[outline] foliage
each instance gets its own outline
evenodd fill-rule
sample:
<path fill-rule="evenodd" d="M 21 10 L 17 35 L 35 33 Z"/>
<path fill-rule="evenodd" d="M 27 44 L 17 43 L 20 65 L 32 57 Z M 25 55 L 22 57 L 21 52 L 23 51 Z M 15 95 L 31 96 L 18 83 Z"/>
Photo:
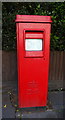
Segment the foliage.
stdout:
<path fill-rule="evenodd" d="M 3 50 L 15 50 L 16 48 L 16 31 L 15 20 L 16 14 L 32 15 L 47 15 L 52 16 L 52 21 L 53 21 L 52 25 L 51 34 L 51 50 L 65 50 L 65 40 L 64 36 L 65 28 L 64 24 L 65 22 L 65 2 L 5 2 L 3 3 L 2 4 L 2 17 L 3 23 L 2 27 L 3 33 L 2 39 L 3 38 L 2 44 L 3 46 Z"/>

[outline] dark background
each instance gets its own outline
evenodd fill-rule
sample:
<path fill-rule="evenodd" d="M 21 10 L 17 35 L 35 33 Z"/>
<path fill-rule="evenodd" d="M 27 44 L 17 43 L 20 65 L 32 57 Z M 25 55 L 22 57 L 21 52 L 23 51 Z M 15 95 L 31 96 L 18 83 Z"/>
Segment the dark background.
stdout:
<path fill-rule="evenodd" d="M 65 51 L 65 25 L 64 26 L 65 20 L 65 2 L 6 2 L 2 3 L 2 24 L 3 22 L 2 27 L 3 33 L 2 37 L 3 41 L 2 42 L 3 50 L 16 50 L 16 33 L 15 18 L 17 14 L 28 15 L 48 15 L 52 17 L 52 22 L 53 20 L 52 24 L 51 35 L 51 44 L 50 49 L 53 50 L 61 51 Z"/>

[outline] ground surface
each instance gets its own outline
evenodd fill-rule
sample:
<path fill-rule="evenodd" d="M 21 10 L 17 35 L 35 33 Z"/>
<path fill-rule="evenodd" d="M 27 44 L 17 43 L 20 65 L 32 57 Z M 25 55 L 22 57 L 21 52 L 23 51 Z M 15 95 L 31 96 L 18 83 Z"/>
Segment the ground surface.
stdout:
<path fill-rule="evenodd" d="M 64 118 L 64 115 L 63 115 L 65 107 L 65 96 L 64 98 L 65 94 L 65 91 L 51 91 L 53 92 L 49 91 L 48 94 L 48 101 L 49 101 L 47 106 L 46 108 L 42 107 L 41 108 L 37 107 L 33 108 L 19 109 L 17 105 L 17 85 L 16 81 L 12 81 L 4 82 L 3 80 L 3 97 L 2 102 L 3 100 L 2 105 L 2 118 Z"/>

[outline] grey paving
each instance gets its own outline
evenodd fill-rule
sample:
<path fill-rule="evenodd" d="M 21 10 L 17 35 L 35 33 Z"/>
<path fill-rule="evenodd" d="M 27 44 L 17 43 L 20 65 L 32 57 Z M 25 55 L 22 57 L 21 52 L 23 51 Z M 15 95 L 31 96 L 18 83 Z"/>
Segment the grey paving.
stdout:
<path fill-rule="evenodd" d="M 19 118 L 57 118 L 57 115 L 55 111 L 51 110 L 45 110 L 47 111 L 42 111 L 36 112 L 38 111 L 33 112 L 21 113 L 20 112 L 16 114 L 16 117 Z"/>
<path fill-rule="evenodd" d="M 17 83 L 14 81 L 9 82 L 11 81 L 7 82 L 4 82 L 3 87 L 3 96 L 2 111 L 2 117 L 5 118 L 62 118 L 64 117 L 63 112 L 65 109 L 65 91 L 63 92 L 64 91 L 50 92 L 48 94 L 48 99 L 52 107 L 50 108 L 48 105 L 46 109 L 44 107 L 32 108 L 28 109 L 30 108 L 23 109 L 19 109 L 18 107 L 15 107 L 15 105 L 17 106 L 17 98 L 16 100 L 17 96 Z M 11 101 L 10 97 L 10 93 L 13 99 Z M 13 101 L 13 105 L 12 103 Z"/>
<path fill-rule="evenodd" d="M 15 109 L 16 108 L 12 107 L 9 97 L 8 93 L 7 95 L 6 93 L 3 97 L 2 110 L 2 117 L 5 118 L 15 118 Z"/>

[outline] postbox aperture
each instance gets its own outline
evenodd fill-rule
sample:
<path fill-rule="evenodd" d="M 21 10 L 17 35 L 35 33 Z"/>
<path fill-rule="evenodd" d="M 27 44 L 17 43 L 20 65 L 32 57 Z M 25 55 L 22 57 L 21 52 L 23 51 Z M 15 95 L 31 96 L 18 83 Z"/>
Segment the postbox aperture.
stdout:
<path fill-rule="evenodd" d="M 43 45 L 44 41 L 44 31 L 42 30 L 25 30 L 24 34 L 25 38 L 24 36 L 25 46 L 25 52 L 27 57 L 41 57 L 43 56 L 44 44 Z M 42 54 L 43 55 L 40 54 L 41 52 Z M 28 53 L 28 56 L 27 55 Z M 29 55 L 30 55 L 31 56 L 29 56 Z"/>

